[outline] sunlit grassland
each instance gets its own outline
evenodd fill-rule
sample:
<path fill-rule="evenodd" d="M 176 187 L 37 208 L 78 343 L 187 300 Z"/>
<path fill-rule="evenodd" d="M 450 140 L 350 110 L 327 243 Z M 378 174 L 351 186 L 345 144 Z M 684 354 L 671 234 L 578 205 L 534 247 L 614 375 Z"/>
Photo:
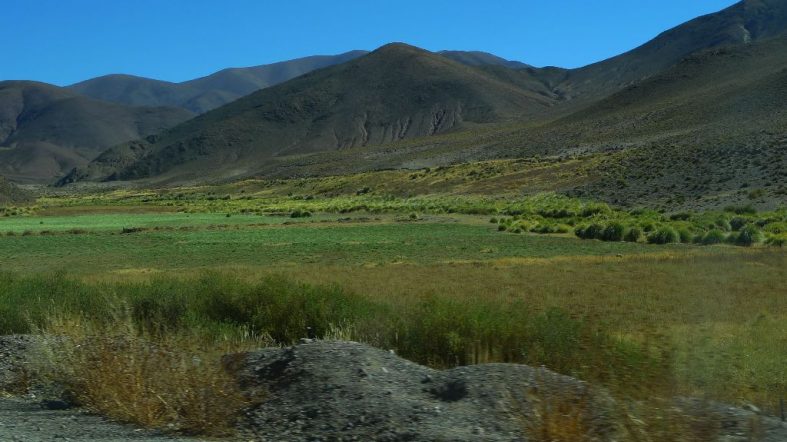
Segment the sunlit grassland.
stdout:
<path fill-rule="evenodd" d="M 766 233 L 782 234 L 785 210 L 766 213 L 736 212 L 669 214 L 646 210 L 628 211 L 552 194 L 525 196 L 462 193 L 414 196 L 384 194 L 343 177 L 326 179 L 277 182 L 252 181 L 223 186 L 156 190 L 120 190 L 102 193 L 45 197 L 20 214 L 0 217 L 0 270 L 8 273 L 6 292 L 0 289 L 0 306 L 6 316 L 5 331 L 25 331 L 29 312 L 103 316 L 108 300 L 137 306 L 139 320 L 175 324 L 214 336 L 249 332 L 285 343 L 307 335 L 306 326 L 317 328 L 321 337 L 345 337 L 396 349 L 403 356 L 436 366 L 501 361 L 540 364 L 605 385 L 622 394 L 696 395 L 738 403 L 751 402 L 770 411 L 786 392 L 787 339 L 787 256 L 782 247 L 713 245 L 582 240 L 572 233 L 537 234 L 524 227 L 625 223 L 632 226 L 668 226 L 698 235 L 709 229 L 724 229 L 725 235 L 735 234 L 735 222 L 756 225 Z M 474 169 L 461 176 L 449 175 L 459 193 Z M 418 171 L 394 183 L 429 179 L 428 173 Z M 258 282 L 269 275 L 289 282 Z M 310 211 L 310 216 L 291 217 L 296 211 Z M 290 285 L 292 281 L 309 284 L 305 289 Z M 222 272 L 205 278 L 205 270 Z"/>

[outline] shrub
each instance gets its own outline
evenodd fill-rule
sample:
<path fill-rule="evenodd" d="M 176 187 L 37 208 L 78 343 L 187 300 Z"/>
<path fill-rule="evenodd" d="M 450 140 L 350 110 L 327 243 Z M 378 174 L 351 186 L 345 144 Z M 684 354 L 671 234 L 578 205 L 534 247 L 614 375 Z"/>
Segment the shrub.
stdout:
<path fill-rule="evenodd" d="M 694 236 L 693 235 L 689 229 L 685 228 L 679 228 L 678 231 L 681 243 L 691 243 Z"/>
<path fill-rule="evenodd" d="M 649 243 L 654 244 L 663 244 L 676 243 L 680 241 L 680 236 L 678 232 L 673 228 L 669 226 L 662 226 L 650 234 L 647 239 Z"/>
<path fill-rule="evenodd" d="M 748 219 L 740 217 L 733 217 L 729 222 L 730 226 L 733 231 L 737 231 L 739 230 L 746 225 L 749 221 Z"/>
<path fill-rule="evenodd" d="M 575 230 L 575 235 L 583 239 L 601 239 L 603 235 L 604 230 L 604 226 L 595 223 L 590 225 L 582 227 L 577 227 Z"/>
<path fill-rule="evenodd" d="M 768 223 L 764 228 L 765 232 L 776 234 L 787 233 L 787 222 L 774 222 L 772 223 Z"/>
<path fill-rule="evenodd" d="M 768 237 L 766 241 L 766 245 L 777 247 L 784 247 L 787 243 L 787 234 L 781 234 L 779 235 L 773 235 Z"/>
<path fill-rule="evenodd" d="M 701 243 L 706 245 L 719 244 L 724 242 L 726 238 L 725 233 L 718 229 L 712 229 L 705 234 L 701 239 Z"/>
<path fill-rule="evenodd" d="M 728 206 L 724 208 L 725 211 L 741 215 L 742 214 L 756 214 L 756 210 L 751 204 L 744 206 Z"/>
<path fill-rule="evenodd" d="M 636 242 L 640 241 L 643 236 L 643 232 L 642 231 L 639 227 L 631 227 L 626 233 L 624 236 L 624 240 L 628 242 Z"/>
<path fill-rule="evenodd" d="M 590 204 L 584 207 L 580 213 L 581 217 L 589 217 L 598 214 L 607 213 L 612 212 L 610 208 L 607 204 L 601 203 L 596 204 Z"/>
<path fill-rule="evenodd" d="M 682 213 L 676 213 L 670 216 L 670 220 L 675 221 L 685 221 L 691 218 L 691 214 L 684 212 L 680 212 Z"/>
<path fill-rule="evenodd" d="M 726 232 L 728 232 L 732 230 L 732 228 L 731 223 L 727 219 L 723 217 L 719 217 L 714 222 L 715 226 Z"/>
<path fill-rule="evenodd" d="M 294 210 L 296 211 L 291 212 L 290 217 L 293 218 L 299 218 L 310 217 L 312 216 L 311 212 L 307 211 L 303 211 L 299 209 Z"/>
<path fill-rule="evenodd" d="M 626 227 L 625 225 L 619 222 L 613 222 L 606 227 L 603 232 L 602 237 L 603 241 L 621 241 L 624 239 Z"/>
<path fill-rule="evenodd" d="M 743 227 L 735 238 L 735 244 L 742 246 L 750 246 L 762 242 L 762 232 L 756 226 L 748 225 Z"/>

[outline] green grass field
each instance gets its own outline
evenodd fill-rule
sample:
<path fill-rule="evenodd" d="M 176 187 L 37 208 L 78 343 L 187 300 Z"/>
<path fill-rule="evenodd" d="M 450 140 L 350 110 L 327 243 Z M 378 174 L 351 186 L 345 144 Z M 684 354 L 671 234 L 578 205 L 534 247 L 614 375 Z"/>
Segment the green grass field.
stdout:
<path fill-rule="evenodd" d="M 15 232 L 0 238 L 0 263 L 5 270 L 32 272 L 63 270 L 74 273 L 94 274 L 116 270 L 152 269 L 162 271 L 233 266 L 284 267 L 312 264 L 357 266 L 368 264 L 378 265 L 396 263 L 426 264 L 468 261 L 483 261 L 504 258 L 541 258 L 573 256 L 662 253 L 666 250 L 686 250 L 686 246 L 655 247 L 643 244 L 583 241 L 571 236 L 519 235 L 501 233 L 483 217 L 433 217 L 415 221 L 397 221 L 390 218 L 337 222 L 337 216 L 295 221 L 288 218 L 261 216 L 226 216 L 214 214 L 108 214 L 67 217 L 32 217 L 0 219 L 0 231 Z M 144 229 L 130 233 L 121 232 L 131 227 Z"/>
<path fill-rule="evenodd" d="M 427 195 L 411 198 L 349 193 L 330 197 L 315 188 L 293 195 L 294 183 L 283 183 L 277 192 L 264 183 L 252 182 L 229 187 L 51 196 L 0 218 L 0 325 L 6 334 L 87 321 L 112 322 L 118 305 L 128 307 L 138 326 L 176 334 L 176 343 L 200 336 L 186 347 L 204 347 L 206 339 L 224 348 L 244 335 L 284 344 L 306 335 L 308 326 L 319 336 L 359 340 L 390 349 L 413 360 L 438 367 L 479 362 L 519 362 L 546 366 L 606 386 L 622 397 L 646 398 L 691 395 L 737 403 L 753 403 L 770 412 L 787 392 L 787 287 L 787 253 L 776 242 L 765 239 L 784 236 L 785 210 L 759 214 L 744 208 L 721 212 L 665 214 L 646 210 L 623 211 L 592 203 L 550 195 L 528 198 L 461 195 Z M 627 242 L 604 234 L 614 227 L 643 229 L 637 241 Z M 650 245 L 649 238 L 664 229 L 675 231 L 674 243 Z M 737 239 L 748 229 L 755 236 L 749 247 L 741 247 Z M 720 238 L 714 245 L 705 240 L 711 231 Z M 597 228 L 598 236 L 584 234 Z"/>

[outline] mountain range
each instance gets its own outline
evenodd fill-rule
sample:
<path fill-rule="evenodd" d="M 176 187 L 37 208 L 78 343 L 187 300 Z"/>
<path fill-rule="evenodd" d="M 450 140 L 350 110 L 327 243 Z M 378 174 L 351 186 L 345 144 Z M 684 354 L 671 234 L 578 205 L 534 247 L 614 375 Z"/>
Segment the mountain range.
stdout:
<path fill-rule="evenodd" d="M 532 157 L 581 159 L 592 178 L 571 193 L 589 193 L 612 201 L 646 193 L 648 186 L 658 186 L 654 194 L 670 192 L 669 187 L 700 166 L 720 184 L 692 183 L 698 192 L 722 194 L 742 185 L 777 186 L 784 179 L 774 167 L 784 155 L 787 54 L 787 3 L 782 0 L 744 0 L 719 12 L 691 20 L 622 55 L 579 69 L 539 68 L 480 52 L 448 51 L 433 53 L 403 43 L 389 44 L 371 52 L 355 51 L 331 57 L 312 57 L 252 68 L 225 70 L 204 78 L 176 84 L 125 76 L 101 77 L 62 89 L 93 103 L 121 106 L 134 115 L 148 115 L 148 126 L 138 125 L 138 134 L 119 131 L 116 145 L 82 149 L 81 159 L 96 153 L 90 164 L 78 164 L 59 184 L 85 180 L 139 180 L 150 183 L 179 183 L 236 179 L 253 176 L 283 177 L 346 173 L 384 168 L 417 168 L 483 159 Z M 729 170 L 713 165 L 741 161 L 747 173 L 725 180 Z M 0 146 L 11 146 L 15 138 L 6 136 Z M 618 191 L 613 184 L 625 181 L 627 191 Z M 8 169 L 0 149 L 0 168 Z M 5 128 L 0 111 L 0 140 Z M 142 130 L 155 126 L 165 130 Z"/>

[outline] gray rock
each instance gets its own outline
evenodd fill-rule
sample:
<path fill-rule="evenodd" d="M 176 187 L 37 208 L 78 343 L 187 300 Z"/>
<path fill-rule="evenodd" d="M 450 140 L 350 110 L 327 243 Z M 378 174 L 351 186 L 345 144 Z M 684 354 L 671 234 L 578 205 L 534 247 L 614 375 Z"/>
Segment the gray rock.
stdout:
<path fill-rule="evenodd" d="M 590 403 L 580 409 L 591 433 L 598 441 L 615 440 L 616 430 L 610 419 L 611 399 L 603 392 L 575 379 L 557 374 L 545 369 L 513 364 L 488 364 L 438 371 L 404 360 L 391 353 L 354 342 L 317 341 L 293 347 L 265 349 L 240 355 L 227 356 L 224 363 L 236 374 L 245 390 L 253 395 L 264 393 L 266 399 L 248 413 L 243 432 L 247 437 L 257 440 L 326 440 L 447 441 L 478 440 L 480 435 L 487 441 L 528 440 L 528 433 L 548 395 L 555 395 L 567 400 Z M 319 407 L 319 413 L 308 412 L 315 406 Z M 358 373 L 376 373 L 365 378 Z M 334 386 L 330 391 L 322 387 L 327 384 Z"/>

